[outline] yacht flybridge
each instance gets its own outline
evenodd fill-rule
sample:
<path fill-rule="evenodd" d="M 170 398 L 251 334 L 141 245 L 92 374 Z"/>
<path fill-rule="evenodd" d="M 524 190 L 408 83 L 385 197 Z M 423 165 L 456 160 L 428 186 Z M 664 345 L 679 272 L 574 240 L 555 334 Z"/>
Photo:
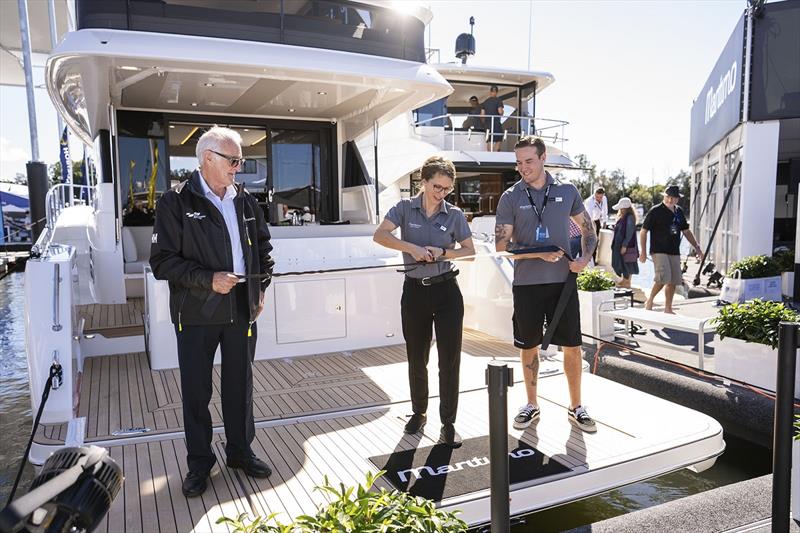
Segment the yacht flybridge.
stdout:
<path fill-rule="evenodd" d="M 439 63 L 430 65 L 453 86 L 453 92 L 439 100 L 409 111 L 381 127 L 378 157 L 380 162 L 381 204 L 392 205 L 401 198 L 416 195 L 420 180 L 418 170 L 425 158 L 435 154 L 444 156 L 455 163 L 457 171 L 455 190 L 449 200 L 463 209 L 469 218 L 494 215 L 500 194 L 519 179 L 515 169 L 514 144 L 524 135 L 537 135 L 547 143 L 546 168 L 553 174 L 577 168 L 565 151 L 567 121 L 536 116 L 536 96 L 555 81 L 554 76 L 548 72 L 493 68 L 457 63 Z M 497 87 L 497 98 L 503 103 L 503 116 L 490 117 L 481 107 L 490 94 L 491 86 Z M 366 167 L 372 170 L 374 163 L 373 151 L 364 150 Z M 478 107 L 471 105 L 470 99 L 477 99 Z M 367 140 L 363 140 L 361 146 L 366 147 Z"/>
<path fill-rule="evenodd" d="M 76 30 L 68 33 L 47 61 L 46 78 L 49 94 L 74 133 L 94 147 L 98 180 L 80 189 L 59 185 L 48 192 L 47 225 L 25 270 L 26 340 L 32 403 L 35 412 L 53 362 L 60 363 L 64 379 L 48 398 L 29 459 L 39 465 L 58 447 L 88 443 L 107 447 L 124 472 L 125 484 L 100 528 L 107 531 L 213 530 L 220 515 L 280 513 L 279 520 L 314 511 L 325 499 L 312 488 L 327 477 L 350 485 L 362 481 L 365 471 L 388 468 L 396 454 L 409 453 L 408 467 L 391 472 L 377 484 L 392 489 L 391 473 L 416 485 L 435 476 L 433 497 L 442 508 L 460 509 L 470 525 L 489 521 L 488 469 L 479 455 L 434 468 L 424 462 L 439 433 L 433 398 L 429 434 L 413 437 L 403 434 L 403 418 L 410 410 L 399 308 L 402 276 L 392 268 L 279 277 L 270 285 L 261 317 L 254 369 L 255 449 L 275 467 L 271 478 L 254 481 L 222 466 L 211 475 L 212 491 L 188 501 L 179 490 L 186 470 L 175 340 L 168 314 L 166 283 L 155 279 L 148 267 L 154 208 L 161 194 L 195 169 L 194 148 L 199 135 L 214 123 L 240 131 L 246 163 L 238 177 L 259 200 L 271 225 L 276 273 L 398 263 L 401 257 L 374 244 L 371 238 L 386 202 L 377 199 L 363 139 L 378 137 L 379 169 L 382 173 L 381 130 L 393 120 L 445 99 L 471 94 L 457 84 L 457 71 L 426 64 L 423 37 L 431 12 L 403 4 L 401 11 L 377 2 L 334 0 L 209 1 L 205 0 L 75 0 Z M 511 514 L 531 512 L 684 467 L 707 468 L 724 449 L 721 426 L 709 417 L 586 373 L 583 392 L 599 425 L 598 433 L 586 436 L 572 428 L 566 417 L 567 388 L 558 361 L 545 361 L 541 373 L 542 421 L 524 432 L 508 430 L 517 449 L 510 457 L 535 460 L 511 486 Z M 483 368 L 494 357 L 518 364 L 510 339 L 510 280 L 507 267 L 486 256 L 461 269 L 468 319 L 464 345 L 459 430 L 480 455 L 488 430 Z M 538 82 L 521 75 L 513 89 L 502 88 L 521 109 L 529 83 L 543 86 L 553 78 L 543 74 Z M 211 401 L 216 453 L 224 453 L 218 392 Z M 473 154 L 460 143 L 473 140 L 445 139 L 451 153 Z M 512 406 L 523 402 L 523 386 L 510 389 Z M 420 115 L 414 129 L 429 128 Z M 478 476 L 462 483 L 456 473 Z M 666 428 L 659 420 L 678 421 Z"/>

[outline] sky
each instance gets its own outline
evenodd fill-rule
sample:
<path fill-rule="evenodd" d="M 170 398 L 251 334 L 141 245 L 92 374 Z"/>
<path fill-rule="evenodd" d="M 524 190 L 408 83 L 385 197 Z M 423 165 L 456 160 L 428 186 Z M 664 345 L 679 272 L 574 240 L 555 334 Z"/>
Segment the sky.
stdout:
<path fill-rule="evenodd" d="M 537 97 L 537 116 L 568 121 L 565 150 L 572 155 L 583 153 L 602 170 L 622 169 L 629 177 L 639 177 L 644 183 L 661 182 L 688 167 L 690 110 L 746 5 L 745 0 L 658 0 L 647 1 L 561 0 L 433 0 L 428 2 L 434 17 L 425 39 L 429 47 L 440 49 L 441 62 L 454 61 L 453 51 L 457 34 L 469 31 L 469 16 L 475 16 L 476 55 L 468 60 L 470 64 L 527 71 L 530 51 L 531 70 L 551 72 L 556 80 Z M 18 172 L 24 173 L 30 154 L 27 113 L 24 88 L 0 87 L 0 179 L 12 178 Z M 44 89 L 36 89 L 40 158 L 50 165 L 58 159 L 57 115 Z M 80 142 L 73 143 L 73 159 L 80 157 Z M 34 70 L 34 83 L 41 86 L 42 71 Z"/>

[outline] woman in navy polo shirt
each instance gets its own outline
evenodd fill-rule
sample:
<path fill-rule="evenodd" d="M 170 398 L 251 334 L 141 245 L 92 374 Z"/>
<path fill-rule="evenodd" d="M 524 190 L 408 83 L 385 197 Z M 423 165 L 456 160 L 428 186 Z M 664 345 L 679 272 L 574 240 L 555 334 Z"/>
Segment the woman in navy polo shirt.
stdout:
<path fill-rule="evenodd" d="M 374 234 L 374 241 L 386 247 L 403 252 L 404 262 L 408 264 L 421 263 L 407 269 L 401 302 L 401 316 L 409 366 L 409 379 L 413 413 L 405 427 L 405 432 L 411 434 L 419 432 L 425 424 L 428 399 L 427 366 L 431 344 L 433 327 L 436 332 L 439 374 L 441 432 L 439 442 L 455 448 L 461 445 L 461 438 L 454 429 L 459 393 L 459 372 L 464 308 L 462 295 L 455 278 L 459 273 L 447 259 L 475 255 L 470 229 L 462 211 L 444 199 L 453 190 L 456 172 L 452 162 L 440 156 L 433 156 L 425 161 L 421 169 L 422 187 L 420 194 L 410 199 L 403 199 L 390 209 Z M 400 226 L 400 238 L 395 237 L 391 232 Z"/>

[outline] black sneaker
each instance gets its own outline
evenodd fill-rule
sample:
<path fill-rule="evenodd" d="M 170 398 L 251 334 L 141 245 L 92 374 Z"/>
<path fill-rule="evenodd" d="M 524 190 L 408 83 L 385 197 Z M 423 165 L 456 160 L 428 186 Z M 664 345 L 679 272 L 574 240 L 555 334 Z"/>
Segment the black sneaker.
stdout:
<path fill-rule="evenodd" d="M 455 429 L 453 424 L 444 424 L 442 426 L 439 439 L 437 443 L 440 444 L 444 444 L 452 448 L 459 448 L 462 444 L 462 439 Z"/>
<path fill-rule="evenodd" d="M 588 414 L 586 410 L 583 406 L 578 406 L 574 409 L 568 409 L 568 418 L 571 423 L 582 430 L 589 433 L 593 433 L 597 431 L 595 422 Z"/>
<path fill-rule="evenodd" d="M 425 425 L 427 419 L 426 414 L 414 413 L 406 424 L 404 430 L 405 433 L 410 434 L 414 434 L 419 432 Z"/>
<path fill-rule="evenodd" d="M 514 417 L 513 426 L 516 429 L 526 429 L 535 420 L 539 418 L 540 414 L 540 408 L 531 404 L 527 404 L 519 409 L 518 414 Z"/>

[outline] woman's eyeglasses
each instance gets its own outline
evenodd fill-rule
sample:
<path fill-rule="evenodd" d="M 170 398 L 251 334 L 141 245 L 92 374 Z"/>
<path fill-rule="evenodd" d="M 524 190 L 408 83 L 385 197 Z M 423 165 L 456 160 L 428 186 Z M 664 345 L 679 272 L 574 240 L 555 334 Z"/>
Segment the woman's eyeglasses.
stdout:
<path fill-rule="evenodd" d="M 433 191 L 437 193 L 444 193 L 448 194 L 454 190 L 453 186 L 447 187 L 441 186 L 437 184 L 431 184 Z"/>
<path fill-rule="evenodd" d="M 244 164 L 246 159 L 241 157 L 229 156 L 221 153 L 214 150 L 208 149 L 213 153 L 227 160 L 231 166 L 235 168 Z"/>

